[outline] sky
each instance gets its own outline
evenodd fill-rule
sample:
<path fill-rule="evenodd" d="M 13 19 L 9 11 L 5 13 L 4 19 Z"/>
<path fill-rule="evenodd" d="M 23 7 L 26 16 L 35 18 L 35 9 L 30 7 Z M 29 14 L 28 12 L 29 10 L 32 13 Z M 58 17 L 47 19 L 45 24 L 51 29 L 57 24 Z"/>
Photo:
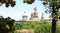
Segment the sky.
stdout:
<path fill-rule="evenodd" d="M 7 9 L 4 4 L 1 6 L 0 7 L 0 16 L 3 16 L 4 18 L 11 17 L 13 19 L 17 20 L 21 20 L 23 15 L 27 15 L 29 20 L 29 17 L 30 19 L 31 14 L 34 10 L 35 6 L 37 9 L 37 13 L 38 11 L 39 20 L 41 18 L 41 14 L 44 13 L 44 17 L 46 20 L 49 16 L 49 14 L 46 14 L 44 11 L 46 10 L 44 6 L 41 1 L 37 0 L 33 3 L 29 5 L 30 4 L 24 3 L 23 4 L 23 0 L 14 0 L 16 1 L 16 5 L 12 8 L 10 5 Z M 25 12 L 27 13 L 24 13 Z"/>

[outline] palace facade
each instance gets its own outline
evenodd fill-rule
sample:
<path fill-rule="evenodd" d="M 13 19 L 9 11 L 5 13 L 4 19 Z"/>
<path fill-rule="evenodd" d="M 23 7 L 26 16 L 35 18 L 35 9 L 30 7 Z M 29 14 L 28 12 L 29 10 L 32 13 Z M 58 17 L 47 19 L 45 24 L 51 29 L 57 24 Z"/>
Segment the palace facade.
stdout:
<path fill-rule="evenodd" d="M 52 22 L 52 19 L 50 15 L 49 18 L 50 19 L 44 19 L 44 14 L 42 12 L 41 16 L 41 19 L 39 19 L 38 12 L 37 13 L 37 9 L 36 6 L 33 10 L 35 11 L 33 12 L 32 12 L 30 17 L 29 20 L 27 18 L 29 17 L 27 15 L 23 15 L 22 18 L 21 22 L 22 21 L 39 21 L 43 20 L 47 21 Z M 60 23 L 60 17 L 57 22 Z"/>
<path fill-rule="evenodd" d="M 36 7 L 32 10 L 34 10 L 34 12 L 32 12 L 30 17 L 29 20 L 27 20 L 28 16 L 24 15 L 22 17 L 22 21 L 40 21 L 39 17 L 38 16 L 37 8 Z M 44 19 L 43 14 L 42 12 L 41 20 L 43 20 Z"/>

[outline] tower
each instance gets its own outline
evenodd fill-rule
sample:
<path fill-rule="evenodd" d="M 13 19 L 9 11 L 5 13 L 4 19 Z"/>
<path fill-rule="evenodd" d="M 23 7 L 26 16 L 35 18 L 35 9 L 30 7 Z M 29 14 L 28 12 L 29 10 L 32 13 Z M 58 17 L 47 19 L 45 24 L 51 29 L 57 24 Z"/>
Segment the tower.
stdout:
<path fill-rule="evenodd" d="M 34 12 L 32 13 L 31 14 L 30 20 L 33 21 L 38 21 L 38 13 L 36 7 L 34 8 Z"/>
<path fill-rule="evenodd" d="M 37 8 L 35 6 L 34 11 L 37 11 Z"/>
<path fill-rule="evenodd" d="M 27 16 L 25 15 L 22 16 L 22 21 L 27 21 Z M 26 11 L 23 13 L 26 14 Z"/>
<path fill-rule="evenodd" d="M 43 14 L 42 12 L 41 20 L 44 20 Z"/>

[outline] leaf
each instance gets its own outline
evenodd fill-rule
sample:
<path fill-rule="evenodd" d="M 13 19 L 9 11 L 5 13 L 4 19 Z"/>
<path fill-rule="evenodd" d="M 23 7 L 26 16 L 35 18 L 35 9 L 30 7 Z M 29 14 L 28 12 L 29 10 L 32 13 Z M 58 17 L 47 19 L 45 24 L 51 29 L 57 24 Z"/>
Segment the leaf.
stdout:
<path fill-rule="evenodd" d="M 3 4 L 5 4 L 5 7 L 9 7 L 10 6 L 10 3 L 13 8 L 16 4 L 15 4 L 16 2 L 14 0 L 0 0 L 0 6 L 2 6 Z M 11 4 L 12 3 L 12 4 Z"/>
<path fill-rule="evenodd" d="M 31 4 L 34 3 L 35 0 L 24 0 L 23 3 Z"/>
<path fill-rule="evenodd" d="M 7 3 L 6 2 L 5 7 L 9 7 L 9 3 Z"/>
<path fill-rule="evenodd" d="M 16 3 L 14 0 L 11 4 L 11 7 L 13 7 L 17 4 Z"/>

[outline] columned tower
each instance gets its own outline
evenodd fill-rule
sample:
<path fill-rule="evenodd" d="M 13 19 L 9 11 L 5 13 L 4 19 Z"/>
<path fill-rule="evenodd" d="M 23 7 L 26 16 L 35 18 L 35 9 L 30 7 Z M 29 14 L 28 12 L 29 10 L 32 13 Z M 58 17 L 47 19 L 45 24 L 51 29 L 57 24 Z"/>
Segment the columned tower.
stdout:
<path fill-rule="evenodd" d="M 30 21 L 38 21 L 38 13 L 36 7 L 35 6 L 34 11 L 35 12 L 31 13 Z"/>
<path fill-rule="evenodd" d="M 41 20 L 44 20 L 44 17 L 42 12 Z"/>

